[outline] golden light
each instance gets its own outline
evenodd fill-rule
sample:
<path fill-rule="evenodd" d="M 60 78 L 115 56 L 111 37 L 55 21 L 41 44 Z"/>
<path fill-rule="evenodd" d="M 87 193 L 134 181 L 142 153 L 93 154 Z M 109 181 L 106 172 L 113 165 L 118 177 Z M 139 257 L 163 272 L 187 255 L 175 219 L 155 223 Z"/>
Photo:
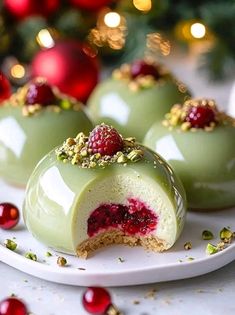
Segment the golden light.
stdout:
<path fill-rule="evenodd" d="M 191 30 L 191 35 L 195 38 L 200 39 L 204 37 L 205 37 L 206 33 L 206 27 L 201 23 L 200 23 L 196 22 L 198 23 L 194 23 L 191 25 L 190 32 Z"/>
<path fill-rule="evenodd" d="M 109 12 L 105 14 L 104 18 L 104 22 L 107 26 L 111 28 L 115 28 L 119 26 L 121 21 L 121 16 L 116 12 Z"/>
<path fill-rule="evenodd" d="M 147 35 L 146 45 L 149 52 L 149 53 L 153 54 L 157 54 L 159 53 L 164 56 L 168 56 L 170 54 L 171 50 L 171 45 L 169 40 L 164 38 L 160 33 L 156 32 L 157 33 L 151 33 Z"/>
<path fill-rule="evenodd" d="M 12 66 L 11 71 L 10 69 L 11 76 L 17 79 L 20 79 L 24 77 L 25 75 L 25 69 L 22 65 L 18 64 L 14 64 L 16 65 Z"/>
<path fill-rule="evenodd" d="M 54 40 L 51 34 L 48 29 L 44 29 L 40 30 L 36 38 L 37 41 L 40 46 L 44 48 L 50 48 L 54 46 L 55 44 Z"/>
<path fill-rule="evenodd" d="M 151 10 L 152 6 L 152 1 L 150 0 L 133 0 L 133 4 L 135 7 L 137 9 L 141 11 L 142 11 L 146 12 Z"/>

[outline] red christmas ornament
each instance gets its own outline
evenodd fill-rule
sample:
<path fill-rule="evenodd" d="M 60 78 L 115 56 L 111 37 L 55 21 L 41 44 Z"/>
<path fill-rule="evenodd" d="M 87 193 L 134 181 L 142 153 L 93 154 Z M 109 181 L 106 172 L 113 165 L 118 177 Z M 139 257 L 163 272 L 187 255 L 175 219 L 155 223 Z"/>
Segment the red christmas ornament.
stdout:
<path fill-rule="evenodd" d="M 110 5 L 113 1 L 111 0 L 70 0 L 70 3 L 75 6 L 81 9 L 87 10 L 90 11 L 96 11 L 106 6 Z"/>
<path fill-rule="evenodd" d="M 58 10 L 60 4 L 60 0 L 8 0 L 4 0 L 4 5 L 8 12 L 15 17 L 19 19 L 21 19 L 29 17 L 35 15 L 40 15 L 46 17 L 51 14 Z"/>
<path fill-rule="evenodd" d="M 23 302 L 16 298 L 8 298 L 0 302 L 0 315 L 26 315 L 28 314 L 27 309 Z"/>
<path fill-rule="evenodd" d="M 0 72 L 0 102 L 4 101 L 4 100 L 9 98 L 11 94 L 11 89 L 10 84 L 8 80 L 3 74 L 4 73 Z"/>
<path fill-rule="evenodd" d="M 138 76 L 143 76 L 150 75 L 154 77 L 155 79 L 159 79 L 160 77 L 160 75 L 156 67 L 156 66 L 147 63 L 143 60 L 135 60 L 131 65 L 131 72 L 132 78 L 136 78 Z"/>
<path fill-rule="evenodd" d="M 17 225 L 18 221 L 19 223 L 19 218 L 20 216 L 18 208 L 14 205 L 10 203 L 1 203 L 0 206 L 0 228 L 5 229 L 10 229 Z"/>
<path fill-rule="evenodd" d="M 85 309 L 85 310 L 91 314 L 100 315 L 104 314 L 111 304 L 111 297 L 109 293 L 106 289 L 99 287 L 89 287 L 84 293 L 82 302 Z"/>
<path fill-rule="evenodd" d="M 63 93 L 70 95 L 81 101 L 85 102 L 98 81 L 98 64 L 97 60 L 88 48 L 84 45 L 78 42 L 72 41 L 62 41 L 64 42 L 59 42 L 53 47 L 49 49 L 41 51 L 34 57 L 32 64 L 32 77 L 42 77 L 46 78 L 49 84 L 57 86 Z"/>

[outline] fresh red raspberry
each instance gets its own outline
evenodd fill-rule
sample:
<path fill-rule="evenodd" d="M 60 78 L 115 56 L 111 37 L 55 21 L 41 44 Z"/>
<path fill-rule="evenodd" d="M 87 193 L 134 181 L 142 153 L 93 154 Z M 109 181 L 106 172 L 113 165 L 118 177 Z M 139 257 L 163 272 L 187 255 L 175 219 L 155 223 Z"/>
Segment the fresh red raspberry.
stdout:
<path fill-rule="evenodd" d="M 155 79 L 159 79 L 160 78 L 160 74 L 156 67 L 156 66 L 147 63 L 143 60 L 135 60 L 131 65 L 131 74 L 132 78 L 136 78 L 138 76 L 152 75 Z"/>
<path fill-rule="evenodd" d="M 39 104 L 45 106 L 53 104 L 55 101 L 55 96 L 50 85 L 48 83 L 41 81 L 34 81 L 30 83 L 26 96 L 26 104 L 29 105 Z"/>
<path fill-rule="evenodd" d="M 215 112 L 212 107 L 208 106 L 209 105 L 205 106 L 200 105 L 202 106 L 193 106 L 190 108 L 189 109 L 187 115 L 185 119 L 186 122 L 190 122 L 191 126 L 194 128 L 203 128 L 210 125 L 211 122 L 215 122 L 216 121 Z"/>
<path fill-rule="evenodd" d="M 116 129 L 110 126 L 103 124 L 96 126 L 90 134 L 88 141 L 88 146 L 92 151 L 92 153 L 99 153 L 103 156 L 108 155 L 112 156 L 113 155 L 117 152 L 122 150 L 123 146 L 123 140 L 121 136 L 117 131 Z"/>

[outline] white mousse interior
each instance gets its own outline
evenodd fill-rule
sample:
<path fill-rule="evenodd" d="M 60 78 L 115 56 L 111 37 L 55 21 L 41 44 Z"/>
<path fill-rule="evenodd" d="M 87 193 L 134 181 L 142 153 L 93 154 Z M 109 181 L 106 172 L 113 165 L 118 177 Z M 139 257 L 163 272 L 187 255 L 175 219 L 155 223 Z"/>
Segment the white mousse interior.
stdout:
<path fill-rule="evenodd" d="M 166 242 L 167 246 L 166 249 L 171 247 L 175 243 L 177 236 L 177 226 L 176 211 L 167 194 L 157 182 L 150 178 L 128 170 L 127 168 L 124 174 L 113 174 L 102 179 L 101 178 L 89 184 L 84 191 L 79 197 L 76 204 L 77 209 L 76 216 L 73 221 L 74 223 L 73 236 L 75 248 L 82 242 L 88 239 L 87 230 L 87 221 L 91 213 L 102 204 L 107 203 L 112 203 L 128 205 L 128 199 L 133 198 L 137 199 L 145 203 L 147 207 L 153 211 L 157 215 L 158 219 L 156 230 L 145 237 L 152 235 Z"/>

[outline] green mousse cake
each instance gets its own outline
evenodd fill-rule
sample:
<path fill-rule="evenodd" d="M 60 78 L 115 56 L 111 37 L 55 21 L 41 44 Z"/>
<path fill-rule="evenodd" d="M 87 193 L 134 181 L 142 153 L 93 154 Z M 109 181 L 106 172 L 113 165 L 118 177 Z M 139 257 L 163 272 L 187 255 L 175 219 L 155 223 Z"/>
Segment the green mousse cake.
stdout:
<path fill-rule="evenodd" d="M 177 102 L 183 102 L 189 95 L 189 93 L 184 85 L 178 81 L 162 66 L 148 61 L 138 60 L 129 65 L 125 64 L 121 68 L 114 71 L 112 77 L 97 85 L 90 97 L 88 101 L 88 107 L 91 117 L 96 125 L 103 122 L 114 125 L 124 136 L 129 136 L 131 133 L 138 141 L 142 141 L 146 133 L 155 121 L 163 119 L 165 114 L 170 110 L 171 106 Z"/>
<path fill-rule="evenodd" d="M 150 250 L 161 252 L 172 247 L 180 235 L 185 221 L 186 206 L 185 193 L 181 183 L 175 175 L 170 166 L 157 154 L 143 146 L 136 143 L 134 138 L 124 138 L 112 127 L 102 124 L 94 129 L 87 138 L 82 132 L 75 138 L 68 138 L 62 145 L 45 156 L 37 166 L 29 179 L 23 209 L 25 223 L 31 233 L 38 239 L 47 245 L 59 251 L 74 254 L 86 258 L 90 252 L 110 244 L 140 245 Z"/>
<path fill-rule="evenodd" d="M 72 99 L 67 96 L 63 95 L 55 88 L 50 86 L 42 79 L 37 79 L 27 84 L 10 97 L 10 99 L 1 104 L 0 109 L 0 176 L 11 183 L 20 186 L 25 186 L 30 175 L 39 160 L 48 152 L 63 141 L 65 137 L 72 135 L 76 135 L 78 130 L 84 130 L 89 131 L 92 125 L 83 109 L 83 105 Z"/>
<path fill-rule="evenodd" d="M 164 121 L 154 123 L 145 137 L 144 144 L 159 153 L 172 167 L 181 179 L 186 191 L 189 207 L 195 210 L 207 210 L 220 209 L 235 206 L 235 120 L 221 112 L 219 112 L 214 101 L 205 99 L 198 100 L 188 100 L 182 105 L 174 105 Z"/>

